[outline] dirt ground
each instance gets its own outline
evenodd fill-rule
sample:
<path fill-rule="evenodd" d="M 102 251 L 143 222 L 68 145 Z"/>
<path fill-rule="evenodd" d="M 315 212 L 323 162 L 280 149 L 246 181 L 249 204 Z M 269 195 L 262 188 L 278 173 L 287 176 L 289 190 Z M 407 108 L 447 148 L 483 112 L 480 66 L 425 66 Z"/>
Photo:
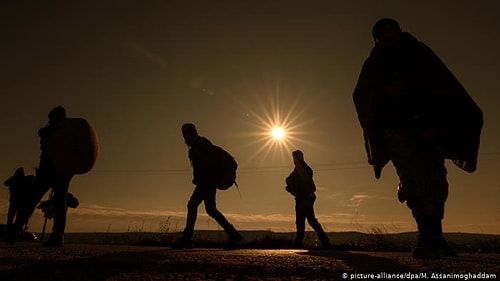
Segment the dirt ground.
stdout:
<path fill-rule="evenodd" d="M 483 274 L 482 277 L 500 277 L 500 254 L 462 254 L 456 258 L 448 258 L 441 260 L 413 260 L 408 253 L 343 251 L 335 250 L 312 251 L 302 250 L 260 250 L 246 249 L 226 251 L 219 249 L 176 250 L 165 247 L 117 246 L 69 244 L 62 248 L 42 248 L 39 243 L 19 243 L 13 247 L 0 242 L 0 281 L 27 280 L 100 280 L 104 281 L 133 280 L 353 280 L 396 279 L 397 276 L 387 274 L 400 274 L 398 279 L 443 279 L 444 274 L 457 274 L 455 280 L 472 280 L 471 274 Z"/>

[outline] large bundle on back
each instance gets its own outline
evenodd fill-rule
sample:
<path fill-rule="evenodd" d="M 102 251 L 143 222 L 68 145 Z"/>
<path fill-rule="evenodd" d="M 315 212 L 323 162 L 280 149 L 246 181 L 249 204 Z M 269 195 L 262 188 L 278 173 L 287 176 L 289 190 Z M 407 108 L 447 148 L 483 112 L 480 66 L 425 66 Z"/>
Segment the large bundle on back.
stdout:
<path fill-rule="evenodd" d="M 90 171 L 96 162 L 99 152 L 98 139 L 94 129 L 84 118 L 67 118 L 61 122 L 60 126 L 50 137 L 47 141 L 46 151 L 57 172 L 63 174 L 84 174 Z"/>

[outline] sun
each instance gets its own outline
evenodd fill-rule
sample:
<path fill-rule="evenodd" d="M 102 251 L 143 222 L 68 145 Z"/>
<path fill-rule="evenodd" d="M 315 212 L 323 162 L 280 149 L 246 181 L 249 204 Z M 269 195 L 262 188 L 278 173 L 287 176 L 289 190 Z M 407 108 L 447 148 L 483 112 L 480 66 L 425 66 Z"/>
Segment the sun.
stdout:
<path fill-rule="evenodd" d="M 274 140 L 281 141 L 283 140 L 286 134 L 285 130 L 281 127 L 274 127 L 271 132 L 271 135 Z"/>

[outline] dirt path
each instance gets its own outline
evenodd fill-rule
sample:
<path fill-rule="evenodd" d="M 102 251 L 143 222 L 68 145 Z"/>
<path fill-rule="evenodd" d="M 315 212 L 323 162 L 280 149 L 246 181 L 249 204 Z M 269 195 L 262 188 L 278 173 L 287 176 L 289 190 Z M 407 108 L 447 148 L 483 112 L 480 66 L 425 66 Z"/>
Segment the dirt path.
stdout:
<path fill-rule="evenodd" d="M 21 243 L 13 247 L 0 244 L 0 280 L 105 280 L 109 281 L 138 280 L 349 280 L 356 277 L 356 280 L 371 280 L 367 273 L 380 274 L 381 279 L 389 279 L 388 273 L 413 274 L 427 274 L 418 276 L 433 280 L 433 274 L 451 273 L 474 274 L 482 273 L 495 274 L 500 278 L 500 254 L 464 254 L 457 258 L 450 258 L 442 260 L 416 260 L 411 258 L 408 253 L 394 253 L 338 251 L 274 250 L 241 250 L 225 251 L 218 249 L 196 249 L 183 251 L 162 247 L 111 246 L 93 245 L 67 245 L 63 248 L 43 248 L 38 244 Z M 443 275 L 434 275 L 435 279 Z"/>

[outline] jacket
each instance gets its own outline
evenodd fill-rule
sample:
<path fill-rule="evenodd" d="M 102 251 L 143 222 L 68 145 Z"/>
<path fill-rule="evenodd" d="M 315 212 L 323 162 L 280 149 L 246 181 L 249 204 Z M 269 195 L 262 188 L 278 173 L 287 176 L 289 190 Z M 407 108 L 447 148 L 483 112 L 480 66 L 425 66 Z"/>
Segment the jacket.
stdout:
<path fill-rule="evenodd" d="M 217 165 L 216 160 L 214 157 L 214 146 L 211 141 L 210 141 L 204 137 L 200 136 L 194 140 L 189 149 L 189 157 L 193 170 L 193 178 L 192 182 L 196 185 L 212 185 L 216 184 L 218 177 Z"/>
<path fill-rule="evenodd" d="M 298 164 L 286 179 L 286 190 L 298 199 L 311 198 L 316 190 L 315 184 L 313 180 L 313 171 L 306 163 Z"/>

